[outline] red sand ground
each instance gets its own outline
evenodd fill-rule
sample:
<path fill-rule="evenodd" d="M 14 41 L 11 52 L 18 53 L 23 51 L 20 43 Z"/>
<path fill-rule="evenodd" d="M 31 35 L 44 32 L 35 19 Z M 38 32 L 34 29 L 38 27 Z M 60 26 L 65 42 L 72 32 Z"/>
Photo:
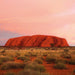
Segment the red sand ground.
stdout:
<path fill-rule="evenodd" d="M 54 64 L 47 64 L 46 60 L 45 62 L 44 60 L 43 65 L 45 66 L 47 73 L 49 73 L 51 75 L 71 75 L 73 70 L 75 69 L 75 65 L 70 65 L 66 64 L 66 65 L 68 69 L 64 70 L 60 70 L 56 69 L 53 68 Z M 35 58 L 32 58 L 32 62 L 33 61 L 37 58 L 33 57 Z M 73 74 L 74 75 L 75 75 L 75 73 Z M 45 60 L 45 57 L 44 58 Z"/>
<path fill-rule="evenodd" d="M 73 70 L 75 69 L 75 65 L 70 65 L 66 64 L 66 65 L 68 69 L 64 70 L 62 70 L 54 69 L 53 66 L 55 64 L 47 64 L 46 60 L 45 62 L 44 60 L 43 64 L 45 67 L 47 71 L 47 73 L 49 73 L 51 75 L 71 75 Z M 13 69 L 9 70 L 0 70 L 0 75 L 2 75 L 6 73 L 7 72 L 15 72 L 16 73 L 22 70 L 23 69 Z M 15 62 L 19 62 L 22 63 L 24 61 L 18 60 L 15 58 L 14 57 L 15 61 Z M 34 61 L 36 58 L 37 57 L 31 57 L 31 61 Z M 74 75 L 75 75 L 75 73 L 73 74 Z"/>
<path fill-rule="evenodd" d="M 48 73 L 50 73 L 52 75 L 71 75 L 72 71 L 75 69 L 75 65 L 66 65 L 68 69 L 66 70 L 61 70 L 55 69 L 53 68 L 54 64 L 46 64 L 48 63 L 44 61 L 43 64 L 45 67 Z M 74 73 L 74 75 L 75 75 L 75 74 Z"/>

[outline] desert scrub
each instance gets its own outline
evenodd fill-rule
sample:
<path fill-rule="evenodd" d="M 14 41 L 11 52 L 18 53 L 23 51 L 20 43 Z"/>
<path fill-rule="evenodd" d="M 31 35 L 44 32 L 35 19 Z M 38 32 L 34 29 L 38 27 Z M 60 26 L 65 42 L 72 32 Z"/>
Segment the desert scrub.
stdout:
<path fill-rule="evenodd" d="M 43 65 L 38 64 L 34 62 L 27 64 L 26 65 L 24 69 L 28 69 L 36 71 L 45 72 L 46 69 L 45 68 Z"/>
<path fill-rule="evenodd" d="M 74 75 L 75 73 L 75 69 L 74 69 L 71 74 L 72 75 Z"/>
<path fill-rule="evenodd" d="M 7 73 L 3 75 L 17 75 L 15 73 L 11 72 L 7 72 Z"/>
<path fill-rule="evenodd" d="M 13 62 L 7 62 L 3 64 L 2 64 L 0 69 L 3 70 L 13 69 L 24 68 L 25 64 L 21 63 Z"/>
<path fill-rule="evenodd" d="M 44 60 L 44 57 L 42 56 L 37 56 L 38 59 Z"/>
<path fill-rule="evenodd" d="M 44 55 L 42 56 L 47 56 L 48 53 L 46 52 L 42 54 Z"/>
<path fill-rule="evenodd" d="M 5 56 L 12 57 L 17 57 L 16 51 L 12 50 L 9 51 L 8 49 L 5 53 Z"/>
<path fill-rule="evenodd" d="M 55 62 L 56 63 L 60 62 L 66 64 L 69 62 L 69 61 L 62 58 L 57 58 Z"/>
<path fill-rule="evenodd" d="M 39 64 L 43 64 L 43 63 L 42 59 L 36 58 L 38 59 L 36 59 L 33 61 Z"/>
<path fill-rule="evenodd" d="M 39 55 L 38 54 L 33 52 L 32 54 L 31 52 L 31 56 L 35 57 Z"/>
<path fill-rule="evenodd" d="M 71 55 L 69 54 L 63 53 L 62 52 L 61 57 L 69 59 L 71 58 Z"/>
<path fill-rule="evenodd" d="M 31 59 L 28 57 L 24 56 L 20 56 L 16 58 L 23 61 L 29 61 Z"/>
<path fill-rule="evenodd" d="M 68 54 L 69 53 L 69 49 L 64 49 L 64 53 Z"/>
<path fill-rule="evenodd" d="M 69 50 L 68 49 L 64 49 L 64 50 L 61 55 L 61 57 L 69 59 L 71 58 L 71 54 Z"/>
<path fill-rule="evenodd" d="M 31 53 L 26 53 L 24 56 L 30 57 L 31 55 Z"/>
<path fill-rule="evenodd" d="M 17 57 L 17 59 L 24 61 L 25 60 L 25 56 L 21 56 Z"/>
<path fill-rule="evenodd" d="M 75 58 L 72 58 L 69 62 L 69 64 L 75 65 Z"/>
<path fill-rule="evenodd" d="M 61 62 L 59 62 L 53 66 L 55 69 L 67 69 L 65 64 Z"/>
<path fill-rule="evenodd" d="M 56 57 L 52 55 L 48 55 L 46 58 L 46 61 L 49 63 L 55 63 L 56 59 Z"/>
<path fill-rule="evenodd" d="M 16 52 L 16 55 L 17 57 L 21 55 L 20 54 L 19 52 Z"/>
<path fill-rule="evenodd" d="M 73 71 L 75 74 L 75 69 Z"/>
<path fill-rule="evenodd" d="M 10 57 L 5 56 L 1 57 L 0 56 L 0 60 L 3 62 L 12 61 L 14 61 L 14 58 Z"/>
<path fill-rule="evenodd" d="M 3 63 L 2 59 L 1 61 L 0 59 L 0 65 L 4 64 Z"/>
<path fill-rule="evenodd" d="M 30 58 L 29 57 L 25 57 L 24 62 L 24 63 L 30 61 Z"/>
<path fill-rule="evenodd" d="M 47 73 L 41 73 L 38 71 L 28 70 L 24 70 L 17 73 L 19 74 L 16 75 L 50 75 Z"/>
<path fill-rule="evenodd" d="M 5 50 L 4 48 L 1 52 L 0 50 L 0 53 L 5 53 L 6 48 Z"/>
<path fill-rule="evenodd" d="M 5 54 L 5 56 L 15 58 L 13 57 L 17 57 L 17 54 L 15 53 L 10 54 L 9 52 L 9 54 Z"/>

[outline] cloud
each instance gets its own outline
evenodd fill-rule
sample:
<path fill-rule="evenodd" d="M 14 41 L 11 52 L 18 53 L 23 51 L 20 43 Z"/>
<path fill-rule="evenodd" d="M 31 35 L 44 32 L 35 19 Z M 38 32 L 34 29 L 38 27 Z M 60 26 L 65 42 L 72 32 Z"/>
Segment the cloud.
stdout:
<path fill-rule="evenodd" d="M 4 37 L 8 38 L 5 33 L 7 32 L 8 34 L 7 34 L 10 38 L 14 36 L 15 37 L 14 35 L 19 36 L 15 34 L 19 34 L 26 35 L 38 34 L 51 35 L 55 35 L 57 36 L 66 38 L 69 42 L 71 44 L 73 43 L 75 46 L 74 41 L 75 43 L 74 39 L 70 39 L 74 37 L 75 37 L 74 32 L 75 34 L 74 28 L 75 30 L 75 0 L 0 0 L 0 11 L 1 9 L 0 14 L 0 29 L 4 30 L 2 32 L 3 34 L 0 33 L 3 39 Z M 11 35 L 8 35 L 9 33 Z M 12 36 L 11 34 L 12 32 Z M 3 32 L 4 31 L 6 32 Z"/>
<path fill-rule="evenodd" d="M 63 16 L 67 16 L 75 14 L 75 8 L 70 8 L 72 9 L 69 9 L 61 13 L 59 13 L 52 16 L 60 17 Z"/>
<path fill-rule="evenodd" d="M 23 36 L 21 35 L 20 34 L 9 31 L 4 30 L 0 30 L 0 45 L 4 45 L 8 39 L 15 37 Z"/>

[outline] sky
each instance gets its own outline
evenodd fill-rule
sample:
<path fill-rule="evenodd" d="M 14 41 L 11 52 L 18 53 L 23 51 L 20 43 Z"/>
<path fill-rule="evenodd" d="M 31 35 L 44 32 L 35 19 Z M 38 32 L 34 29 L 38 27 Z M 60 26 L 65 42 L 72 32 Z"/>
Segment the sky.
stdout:
<path fill-rule="evenodd" d="M 52 35 L 64 38 L 68 41 L 69 45 L 74 46 L 75 46 L 75 0 L 0 0 L 0 45 L 4 45 L 9 38 L 24 36 L 29 35 Z"/>

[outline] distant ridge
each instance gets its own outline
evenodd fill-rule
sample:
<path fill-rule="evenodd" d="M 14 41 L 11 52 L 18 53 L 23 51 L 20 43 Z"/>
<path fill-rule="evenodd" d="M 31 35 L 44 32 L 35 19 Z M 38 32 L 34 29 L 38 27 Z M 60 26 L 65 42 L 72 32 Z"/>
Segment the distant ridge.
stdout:
<path fill-rule="evenodd" d="M 64 47 L 69 46 L 69 45 L 66 40 L 67 39 L 57 37 L 55 36 L 39 35 L 35 35 L 31 36 L 25 36 L 13 38 L 9 39 L 6 43 L 5 46 L 19 46 L 32 47 Z"/>

